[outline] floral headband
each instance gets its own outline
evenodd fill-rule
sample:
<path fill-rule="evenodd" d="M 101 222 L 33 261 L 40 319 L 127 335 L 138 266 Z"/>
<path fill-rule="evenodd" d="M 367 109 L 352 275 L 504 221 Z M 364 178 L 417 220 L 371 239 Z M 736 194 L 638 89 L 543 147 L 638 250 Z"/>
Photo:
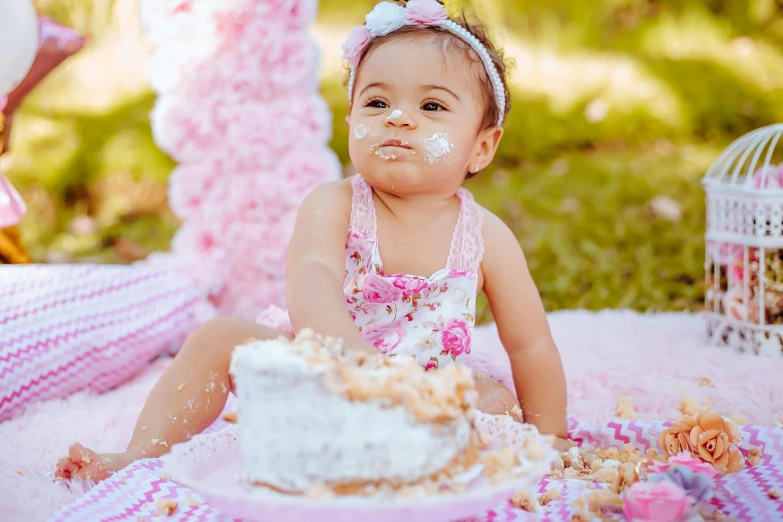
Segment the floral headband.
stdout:
<path fill-rule="evenodd" d="M 343 58 L 349 62 L 351 67 L 348 87 L 349 103 L 351 103 L 357 67 L 366 48 L 373 38 L 387 35 L 405 26 L 427 26 L 443 28 L 468 43 L 481 59 L 494 89 L 495 97 L 499 112 L 498 126 L 502 126 L 505 112 L 505 92 L 502 80 L 485 46 L 465 28 L 449 19 L 445 7 L 435 0 L 410 0 L 405 8 L 395 3 L 385 1 L 380 3 L 366 16 L 365 25 L 354 27 L 349 34 L 343 46 Z"/>

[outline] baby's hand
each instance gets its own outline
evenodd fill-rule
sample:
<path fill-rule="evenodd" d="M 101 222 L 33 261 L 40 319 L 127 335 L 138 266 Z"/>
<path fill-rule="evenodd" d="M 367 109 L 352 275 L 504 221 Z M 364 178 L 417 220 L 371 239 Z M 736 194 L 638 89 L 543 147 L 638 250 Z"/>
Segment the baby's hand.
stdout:
<path fill-rule="evenodd" d="M 69 456 L 58 460 L 54 475 L 56 480 L 67 480 L 75 478 L 97 482 L 104 480 L 110 476 L 116 471 L 121 470 L 133 461 L 132 457 L 127 453 L 103 454 L 98 454 L 78 443 L 74 443 L 69 449 Z"/>

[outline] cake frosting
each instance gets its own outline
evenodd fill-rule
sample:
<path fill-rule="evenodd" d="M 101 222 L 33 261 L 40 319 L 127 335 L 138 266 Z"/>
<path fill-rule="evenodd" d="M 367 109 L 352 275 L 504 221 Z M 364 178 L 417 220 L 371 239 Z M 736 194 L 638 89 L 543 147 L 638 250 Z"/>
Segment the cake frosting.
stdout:
<path fill-rule="evenodd" d="M 250 341 L 236 347 L 232 355 L 231 370 L 238 397 L 238 428 L 241 459 L 246 481 L 286 492 L 302 493 L 325 487 L 349 492 L 371 485 L 404 486 L 443 473 L 448 469 L 463 469 L 468 466 L 477 437 L 473 425 L 475 384 L 470 369 L 454 364 L 429 373 L 411 357 L 387 357 L 346 352 L 339 341 L 319 336 L 306 329 L 293 340 Z"/>

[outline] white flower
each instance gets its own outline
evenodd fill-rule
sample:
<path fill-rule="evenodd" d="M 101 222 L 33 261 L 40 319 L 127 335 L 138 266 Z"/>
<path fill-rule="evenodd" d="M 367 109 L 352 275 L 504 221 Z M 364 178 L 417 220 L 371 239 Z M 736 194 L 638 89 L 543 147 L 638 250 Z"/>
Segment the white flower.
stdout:
<path fill-rule="evenodd" d="M 366 17 L 366 27 L 369 31 L 372 37 L 383 36 L 388 34 L 398 29 L 404 25 L 404 9 L 401 5 L 389 2 L 380 2 Z"/>
<path fill-rule="evenodd" d="M 439 349 L 439 346 L 435 335 L 430 335 L 430 336 L 419 339 L 416 344 L 416 348 L 421 352 L 431 352 L 432 350 Z"/>
<path fill-rule="evenodd" d="M 448 299 L 451 304 L 459 304 L 463 302 L 467 299 L 467 294 L 464 289 L 458 287 L 451 290 L 448 296 Z"/>

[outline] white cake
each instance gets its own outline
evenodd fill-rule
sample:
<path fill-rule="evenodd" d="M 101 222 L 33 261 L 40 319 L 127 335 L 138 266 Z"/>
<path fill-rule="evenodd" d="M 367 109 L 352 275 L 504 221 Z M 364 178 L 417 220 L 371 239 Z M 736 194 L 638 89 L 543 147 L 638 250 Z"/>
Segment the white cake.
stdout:
<path fill-rule="evenodd" d="M 304 331 L 294 340 L 251 341 L 235 348 L 230 367 L 238 397 L 238 427 L 241 456 L 245 480 L 286 492 L 302 493 L 325 487 L 348 494 L 372 486 L 404 486 L 440 473 L 458 461 L 461 469 L 467 464 L 477 439 L 472 424 L 475 393 L 473 376 L 467 368 L 455 364 L 428 373 L 411 357 L 386 357 L 345 354 L 339 342 Z"/>

